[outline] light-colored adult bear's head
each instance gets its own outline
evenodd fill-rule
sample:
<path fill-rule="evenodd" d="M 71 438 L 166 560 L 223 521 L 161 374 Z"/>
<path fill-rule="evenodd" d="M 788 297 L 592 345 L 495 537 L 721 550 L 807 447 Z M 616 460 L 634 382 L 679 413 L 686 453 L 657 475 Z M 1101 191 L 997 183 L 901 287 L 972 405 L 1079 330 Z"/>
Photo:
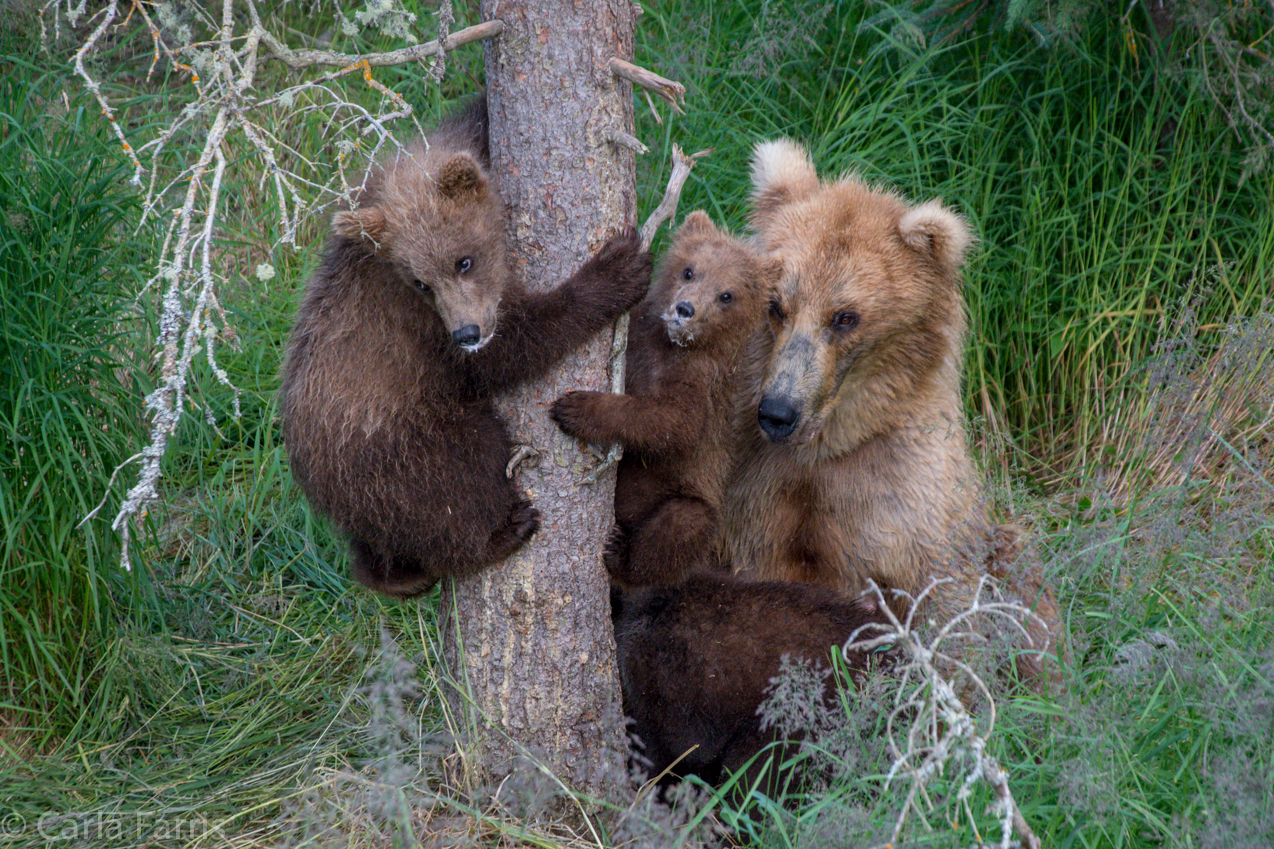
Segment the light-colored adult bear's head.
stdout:
<path fill-rule="evenodd" d="M 894 427 L 942 424 L 933 420 L 935 411 L 949 407 L 952 416 L 958 416 L 959 386 L 965 325 L 960 270 L 973 238 L 964 220 L 935 200 L 912 207 L 894 193 L 869 186 L 852 175 L 821 182 L 805 150 L 793 142 L 778 139 L 757 145 L 752 165 L 754 207 L 752 217 L 759 247 L 781 257 L 784 269 L 770 302 L 771 345 L 756 398 L 758 423 L 770 442 L 793 444 L 818 443 L 820 454 L 838 454 Z"/>
<path fill-rule="evenodd" d="M 332 222 L 335 234 L 360 243 L 377 260 L 389 263 L 411 296 L 427 299 L 441 318 L 448 333 L 462 350 L 472 353 L 486 344 L 497 330 L 500 300 L 510 279 L 501 200 L 485 169 L 471 153 L 429 149 L 422 143 L 411 146 L 370 173 L 357 208 L 337 211 Z"/>
<path fill-rule="evenodd" d="M 781 266 L 777 259 L 765 256 L 717 227 L 704 210 L 696 210 L 688 215 L 676 233 L 664 258 L 648 299 L 651 311 L 664 321 L 670 340 L 679 345 L 700 347 L 737 345 L 750 333 L 761 316 L 772 285 L 779 277 Z"/>

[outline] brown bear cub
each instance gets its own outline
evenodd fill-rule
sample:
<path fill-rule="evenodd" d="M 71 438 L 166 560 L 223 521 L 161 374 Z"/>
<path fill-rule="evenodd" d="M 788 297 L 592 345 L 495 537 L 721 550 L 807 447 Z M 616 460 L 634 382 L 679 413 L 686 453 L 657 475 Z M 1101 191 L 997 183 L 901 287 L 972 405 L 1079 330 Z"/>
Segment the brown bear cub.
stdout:
<path fill-rule="evenodd" d="M 847 600 L 832 591 L 809 584 L 778 582 L 749 583 L 725 574 L 696 573 L 678 586 L 612 592 L 612 607 L 625 712 L 634 721 L 631 729 L 652 778 L 669 769 L 677 776 L 695 775 L 716 785 L 743 767 L 753 782 L 764 770 L 764 758 L 752 758 L 778 738 L 773 730 L 763 729 L 758 710 L 779 671 L 784 655 L 830 667 L 832 651 L 840 652 L 851 636 L 870 637 L 879 634 L 870 625 L 886 621 L 874 596 Z M 870 666 L 892 661 L 892 653 L 874 655 L 852 652 L 842 655 L 854 684 L 860 684 Z M 829 701 L 837 697 L 836 687 L 826 685 L 823 697 Z"/>
<path fill-rule="evenodd" d="M 539 515 L 505 471 L 511 455 L 511 439 L 494 410 L 491 395 L 540 375 L 641 299 L 649 284 L 651 261 L 633 229 L 612 239 L 568 280 L 548 293 L 528 293 L 510 268 L 502 200 L 486 166 L 485 104 L 479 103 L 371 169 L 353 207 L 336 212 L 323 260 L 308 283 L 288 345 L 281 394 L 282 429 L 293 472 L 310 503 L 349 536 L 354 576 L 364 585 L 390 596 L 406 597 L 428 590 L 441 576 L 471 573 L 505 559 L 538 529 Z"/>
<path fill-rule="evenodd" d="M 966 446 L 961 387 L 966 326 L 960 271 L 974 238 L 964 219 L 935 200 L 915 206 L 850 176 L 821 182 L 804 149 L 788 140 L 759 144 L 753 161 L 754 207 L 752 218 L 759 248 L 782 256 L 784 270 L 769 307 L 769 323 L 751 341 L 742 367 L 739 462 L 724 499 L 718 539 L 719 553 L 739 574 L 757 580 L 810 581 L 854 598 L 873 580 L 883 588 L 917 595 L 933 577 L 952 579 L 937 590 L 926 616 L 942 621 L 968 606 L 997 551 L 1007 551 L 985 513 L 981 485 Z M 1056 610 L 1046 589 L 993 566 L 1050 625 L 1055 628 Z M 1033 649 L 1046 650 L 1051 635 L 1036 627 Z"/>
<path fill-rule="evenodd" d="M 651 290 L 631 318 L 628 354 L 628 393 L 619 394 L 579 391 L 567 393 L 552 406 L 551 416 L 568 435 L 596 443 L 622 442 L 626 450 L 618 469 L 615 500 L 616 523 L 603 558 L 612 579 L 624 586 L 678 583 L 693 570 L 710 563 L 722 493 L 730 464 L 731 378 L 741 346 L 761 321 L 772 281 L 776 281 L 781 267 L 717 228 L 704 211 L 695 211 L 679 227 Z"/>

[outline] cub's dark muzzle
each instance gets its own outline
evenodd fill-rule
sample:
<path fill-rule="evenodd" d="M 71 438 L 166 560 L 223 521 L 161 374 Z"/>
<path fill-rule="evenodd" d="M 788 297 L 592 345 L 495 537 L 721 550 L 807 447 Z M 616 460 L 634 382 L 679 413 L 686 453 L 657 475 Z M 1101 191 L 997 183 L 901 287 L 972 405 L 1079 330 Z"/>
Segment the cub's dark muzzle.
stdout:
<path fill-rule="evenodd" d="M 459 345 L 463 347 L 472 347 L 478 343 L 481 339 L 481 332 L 479 326 L 475 324 L 469 324 L 452 332 L 453 340 Z"/>

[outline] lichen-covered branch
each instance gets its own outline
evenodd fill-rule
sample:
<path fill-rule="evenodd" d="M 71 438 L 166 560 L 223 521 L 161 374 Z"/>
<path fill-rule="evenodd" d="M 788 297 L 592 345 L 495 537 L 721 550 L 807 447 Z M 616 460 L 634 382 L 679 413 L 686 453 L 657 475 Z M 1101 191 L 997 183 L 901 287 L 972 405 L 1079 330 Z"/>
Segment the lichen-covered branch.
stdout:
<path fill-rule="evenodd" d="M 300 70 L 317 66 L 344 68 L 359 66 L 382 67 L 401 65 L 443 55 L 447 51 L 466 44 L 501 35 L 505 25 L 499 21 L 488 21 L 461 30 L 444 38 L 390 52 L 370 54 L 347 54 L 323 50 L 292 50 L 262 28 L 261 33 L 262 40 L 269 52 L 268 58 L 279 60 L 293 70 Z"/>

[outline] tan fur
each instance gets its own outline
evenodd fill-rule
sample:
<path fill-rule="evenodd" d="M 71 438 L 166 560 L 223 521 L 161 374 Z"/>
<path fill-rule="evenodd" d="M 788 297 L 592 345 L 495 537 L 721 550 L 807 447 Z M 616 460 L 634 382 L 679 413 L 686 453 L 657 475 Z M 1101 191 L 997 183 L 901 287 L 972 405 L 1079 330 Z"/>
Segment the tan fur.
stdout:
<path fill-rule="evenodd" d="M 739 396 L 740 458 L 724 503 L 718 546 L 738 574 L 756 579 L 809 581 L 854 597 L 872 580 L 883 587 L 919 593 L 933 576 L 951 578 L 928 613 L 945 618 L 967 605 L 994 549 L 994 531 L 984 510 L 981 484 L 968 455 L 961 400 L 962 361 L 966 327 L 959 269 L 974 238 L 962 218 L 935 201 L 911 207 L 893 192 L 871 187 L 852 175 L 821 183 L 803 149 L 790 142 L 769 142 L 756 149 L 753 222 L 759 247 L 781 257 L 785 267 L 771 305 L 769 326 L 752 338 L 742 369 L 746 375 Z"/>

